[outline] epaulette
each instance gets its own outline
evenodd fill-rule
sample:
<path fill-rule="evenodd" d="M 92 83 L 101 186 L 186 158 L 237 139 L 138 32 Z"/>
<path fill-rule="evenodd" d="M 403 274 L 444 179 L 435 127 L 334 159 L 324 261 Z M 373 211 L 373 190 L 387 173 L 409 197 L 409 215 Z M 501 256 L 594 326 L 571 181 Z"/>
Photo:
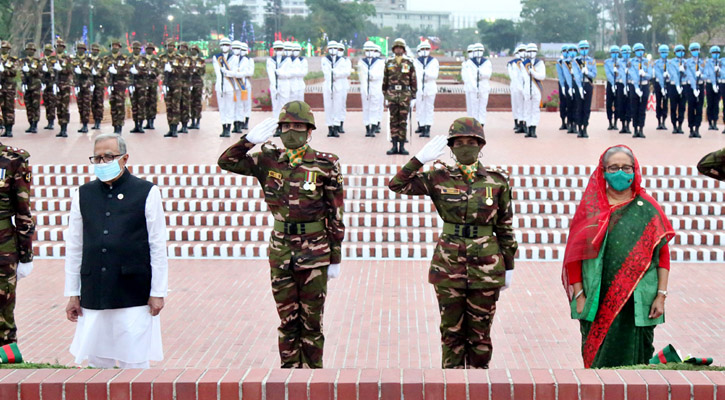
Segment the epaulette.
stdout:
<path fill-rule="evenodd" d="M 26 150 L 15 147 L 4 145 L 3 144 L 0 148 L 2 152 L 11 154 L 20 157 L 24 160 L 29 159 L 30 155 Z"/>
<path fill-rule="evenodd" d="M 317 151 L 316 154 L 316 158 L 319 160 L 323 160 L 328 162 L 332 164 L 335 164 L 339 159 L 337 155 L 330 153 L 323 152 Z"/>
<path fill-rule="evenodd" d="M 278 156 L 280 154 L 281 150 L 273 143 L 268 141 L 268 142 L 263 143 L 261 147 L 262 153 L 267 154 L 273 154 Z"/>
<path fill-rule="evenodd" d="M 489 173 L 500 174 L 502 178 L 508 182 L 509 180 L 509 173 L 508 171 L 498 167 L 487 167 L 489 166 L 483 168 Z"/>

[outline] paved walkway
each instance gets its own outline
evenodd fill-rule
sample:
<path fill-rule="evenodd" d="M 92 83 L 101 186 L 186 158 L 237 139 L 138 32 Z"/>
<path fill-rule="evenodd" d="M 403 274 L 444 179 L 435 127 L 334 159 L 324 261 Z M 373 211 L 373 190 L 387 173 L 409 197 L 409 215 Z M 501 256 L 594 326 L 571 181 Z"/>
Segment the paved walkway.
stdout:
<path fill-rule="evenodd" d="M 170 266 L 170 293 L 161 319 L 166 360 L 152 366 L 167 368 L 264 368 L 277 367 L 276 328 L 278 321 L 270 289 L 267 264 L 263 261 L 215 261 L 173 260 Z M 327 337 L 324 366 L 339 368 L 436 368 L 440 366 L 439 318 L 433 287 L 426 282 L 427 262 L 370 261 L 366 262 L 342 262 L 342 277 L 330 282 L 324 323 Z M 577 322 L 569 319 L 566 299 L 560 283 L 560 264 L 521 262 L 517 264 L 512 288 L 501 295 L 493 329 L 494 353 L 491 368 L 581 368 L 580 341 Z M 725 357 L 722 334 L 725 330 L 725 319 L 719 317 L 725 294 L 720 288 L 725 272 L 717 264 L 674 264 L 670 277 L 670 295 L 666 304 L 667 322 L 655 330 L 655 347 L 659 349 L 670 343 L 684 354 L 713 357 L 721 365 Z M 68 351 L 75 325 L 65 319 L 63 289 L 63 265 L 61 260 L 38 260 L 32 276 L 20 282 L 16 315 L 19 331 L 19 343 L 26 359 L 33 362 L 57 362 L 70 365 L 73 360 Z"/>

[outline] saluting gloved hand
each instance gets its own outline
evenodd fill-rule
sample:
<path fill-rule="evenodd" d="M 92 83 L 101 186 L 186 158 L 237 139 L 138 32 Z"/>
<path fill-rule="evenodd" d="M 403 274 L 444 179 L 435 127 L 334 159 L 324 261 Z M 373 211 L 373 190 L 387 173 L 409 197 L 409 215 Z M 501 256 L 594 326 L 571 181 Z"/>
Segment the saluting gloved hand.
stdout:
<path fill-rule="evenodd" d="M 33 268 L 33 261 L 25 263 L 22 262 L 18 263 L 17 270 L 17 279 L 19 280 L 25 277 L 26 277 L 32 272 Z"/>
<path fill-rule="evenodd" d="M 330 279 L 334 279 L 338 277 L 339 277 L 341 271 L 340 270 L 340 264 L 330 264 L 328 268 L 328 280 Z"/>
<path fill-rule="evenodd" d="M 513 277 L 513 270 L 506 270 L 505 273 L 505 282 L 504 286 L 499 290 L 502 291 L 503 291 L 507 289 L 511 286 Z"/>
<path fill-rule="evenodd" d="M 635 91 L 636 94 L 641 98 L 643 96 L 643 92 L 640 88 L 636 88 Z"/>
<path fill-rule="evenodd" d="M 436 135 L 416 154 L 415 158 L 420 162 L 424 164 L 437 159 L 443 156 L 445 152 L 445 148 L 447 147 L 447 138 L 442 135 Z"/>
<path fill-rule="evenodd" d="M 52 68 L 57 71 L 61 71 L 62 69 L 61 65 L 60 64 L 57 60 Z"/>
<path fill-rule="evenodd" d="M 172 72 L 173 70 L 171 64 L 167 62 L 165 65 L 164 70 L 166 72 Z"/>
<path fill-rule="evenodd" d="M 114 75 L 118 72 L 114 65 L 112 65 L 108 68 L 108 72 L 111 74 L 115 74 Z"/>
<path fill-rule="evenodd" d="M 129 70 L 130 73 L 135 75 L 138 74 L 138 70 L 136 68 L 134 64 Z"/>
<path fill-rule="evenodd" d="M 713 84 L 713 91 L 714 93 L 718 93 L 719 91 L 719 85 L 717 84 Z"/>
<path fill-rule="evenodd" d="M 43 64 L 41 68 L 43 72 L 48 72 L 48 69 L 46 64 Z"/>
<path fill-rule="evenodd" d="M 81 74 L 82 72 L 80 67 L 78 66 L 77 65 L 74 69 L 74 73 L 77 74 Z"/>
<path fill-rule="evenodd" d="M 273 136 L 276 131 L 278 127 L 278 122 L 273 118 L 268 118 L 263 121 L 259 124 L 254 127 L 245 137 L 246 140 L 252 143 L 257 144 L 265 142 Z"/>
<path fill-rule="evenodd" d="M 28 71 L 29 73 L 29 67 L 26 65 L 28 64 L 24 64 L 22 68 L 22 71 L 27 73 Z"/>

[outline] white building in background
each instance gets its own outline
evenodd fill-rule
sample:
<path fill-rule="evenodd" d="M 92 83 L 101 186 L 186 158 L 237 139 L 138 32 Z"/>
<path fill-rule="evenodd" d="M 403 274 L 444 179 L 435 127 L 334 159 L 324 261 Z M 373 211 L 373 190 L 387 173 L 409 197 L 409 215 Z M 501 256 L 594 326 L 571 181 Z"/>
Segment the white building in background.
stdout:
<path fill-rule="evenodd" d="M 387 27 L 396 28 L 405 25 L 412 27 L 418 27 L 423 29 L 436 30 L 444 26 L 450 26 L 450 12 L 444 12 L 421 11 L 401 10 L 377 10 L 376 15 L 369 18 L 372 23 L 380 27 Z"/>
<path fill-rule="evenodd" d="M 245 6 L 250 13 L 252 22 L 259 25 L 263 25 L 264 23 L 265 8 L 267 7 L 267 0 L 230 0 L 229 5 L 232 6 L 238 5 Z M 304 0 L 282 0 L 282 14 L 289 16 L 307 16 L 310 12 Z"/>

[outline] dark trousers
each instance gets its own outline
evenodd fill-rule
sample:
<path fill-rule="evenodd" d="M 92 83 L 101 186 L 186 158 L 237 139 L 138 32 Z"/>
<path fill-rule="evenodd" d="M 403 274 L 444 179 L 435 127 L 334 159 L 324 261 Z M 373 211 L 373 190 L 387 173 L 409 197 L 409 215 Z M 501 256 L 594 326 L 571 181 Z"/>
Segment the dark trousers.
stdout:
<path fill-rule="evenodd" d="M 668 97 L 662 93 L 662 87 L 659 82 L 655 81 L 654 86 L 656 102 L 656 113 L 658 121 L 662 120 L 666 120 L 668 113 Z"/>
<path fill-rule="evenodd" d="M 647 106 L 649 95 L 649 85 L 641 85 L 639 89 L 643 92 L 641 98 L 635 91 L 635 87 L 633 84 L 629 84 L 630 115 L 631 115 L 633 127 L 644 127 L 645 123 Z"/>
<path fill-rule="evenodd" d="M 696 97 L 693 89 L 690 84 L 683 89 L 683 94 L 686 92 L 688 106 L 687 111 L 688 127 L 693 128 L 699 128 L 702 122 L 703 105 L 704 97 L 704 84 L 700 84 L 696 86 L 699 91 L 699 96 Z"/>
<path fill-rule="evenodd" d="M 721 95 L 718 87 L 718 92 L 713 91 L 713 84 L 708 83 L 706 86 L 706 94 L 707 104 L 706 113 L 708 122 L 717 122 L 718 118 L 719 110 L 719 104 Z"/>
<path fill-rule="evenodd" d="M 669 84 L 668 91 L 668 95 L 670 99 L 670 115 L 671 121 L 673 125 L 680 124 L 684 121 L 685 116 L 685 112 L 687 100 L 687 86 L 683 86 L 683 90 L 681 94 L 677 92 L 677 87 L 673 84 Z"/>
<path fill-rule="evenodd" d="M 723 120 L 725 123 L 725 83 L 719 83 L 719 91 L 721 98 L 721 99 L 723 102 Z"/>
<path fill-rule="evenodd" d="M 612 84 L 609 82 L 607 82 L 606 87 L 605 104 L 607 116 L 608 120 L 611 121 L 616 118 L 616 106 L 615 108 L 616 100 L 616 85 L 614 86 L 615 90 L 615 93 L 612 92 Z"/>
<path fill-rule="evenodd" d="M 616 104 L 617 118 L 623 122 L 629 122 L 631 118 L 630 108 L 629 103 L 629 97 L 625 93 L 624 89 L 625 87 L 623 83 L 617 83 L 617 99 Z"/>
<path fill-rule="evenodd" d="M 593 88 L 592 84 L 588 82 L 583 82 L 584 93 L 584 97 L 576 96 L 578 104 L 577 107 L 577 124 L 579 125 L 588 126 L 591 110 L 591 105 L 593 92 Z"/>
<path fill-rule="evenodd" d="M 577 123 L 577 118 L 578 110 L 577 112 L 578 103 L 577 99 L 579 95 L 576 91 L 574 88 L 574 95 L 569 97 L 567 89 L 567 121 L 571 123 Z"/>
<path fill-rule="evenodd" d="M 560 117 L 563 121 L 567 118 L 568 112 L 568 104 L 569 106 L 568 98 L 565 92 L 569 89 L 565 86 L 561 86 L 559 83 L 559 101 L 560 105 L 559 109 Z"/>

